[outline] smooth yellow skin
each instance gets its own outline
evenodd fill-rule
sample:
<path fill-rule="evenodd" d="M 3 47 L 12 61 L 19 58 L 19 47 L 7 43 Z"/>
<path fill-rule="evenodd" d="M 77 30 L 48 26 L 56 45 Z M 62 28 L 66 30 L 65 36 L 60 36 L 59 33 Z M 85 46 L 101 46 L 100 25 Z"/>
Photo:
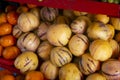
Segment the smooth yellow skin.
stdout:
<path fill-rule="evenodd" d="M 112 48 L 109 42 L 104 40 L 98 39 L 99 40 L 94 40 L 90 45 L 89 50 L 91 55 L 95 60 L 104 61 L 108 59 L 112 56 Z"/>
<path fill-rule="evenodd" d="M 72 33 L 70 27 L 68 25 L 64 24 L 55 24 L 51 25 L 47 32 L 47 38 L 49 42 L 55 46 L 63 46 L 67 45 L 68 42 L 70 38 Z"/>
<path fill-rule="evenodd" d="M 27 71 L 34 70 L 37 68 L 38 64 L 38 58 L 36 54 L 32 52 L 27 51 L 29 52 L 24 52 L 19 55 L 15 60 L 14 65 L 18 70 L 19 68 L 21 72 L 24 73 Z"/>
<path fill-rule="evenodd" d="M 102 74 L 98 73 L 92 73 L 94 74 L 90 74 L 86 79 L 87 80 L 107 80 Z"/>
<path fill-rule="evenodd" d="M 80 71 L 74 63 L 70 63 L 68 64 L 67 64 L 60 68 L 59 73 L 59 80 L 82 80 L 81 77 L 82 77 L 82 73 Z"/>

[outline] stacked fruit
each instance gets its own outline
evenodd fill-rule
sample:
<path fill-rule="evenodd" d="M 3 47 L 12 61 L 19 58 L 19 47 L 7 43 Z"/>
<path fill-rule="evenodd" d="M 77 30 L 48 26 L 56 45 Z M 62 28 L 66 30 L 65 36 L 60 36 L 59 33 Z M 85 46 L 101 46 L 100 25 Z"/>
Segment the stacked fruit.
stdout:
<path fill-rule="evenodd" d="M 102 2 L 106 2 L 111 3 L 120 4 L 120 0 L 101 0 Z"/>
<path fill-rule="evenodd" d="M 108 80 L 115 80 L 120 78 L 120 69 L 119 67 L 120 63 L 119 59 L 120 55 L 119 56 L 120 50 L 120 37 L 119 39 L 120 33 L 120 19 L 118 18 L 113 18 L 106 15 L 100 14 L 89 14 L 85 12 L 82 12 L 70 10 L 61 10 L 56 8 L 44 7 L 40 7 L 35 5 L 29 4 L 20 4 L 20 6 L 13 10 L 8 10 L 7 9 L 10 9 L 7 7 L 6 9 L 8 12 L 4 13 L 5 17 L 2 14 L 0 19 L 1 23 L 0 30 L 1 36 L 0 39 L 1 51 L 1 55 L 4 57 L 5 54 L 5 59 L 14 59 L 14 64 L 15 68 L 19 69 L 22 74 L 23 75 L 19 75 L 15 78 L 18 80 L 86 80 Z M 7 77 L 5 74 L 3 77 L 0 75 L 1 80 L 8 80 L 11 74 L 7 74 Z M 6 32 L 6 30 L 10 30 L 10 33 Z M 8 27 L 13 28 L 11 29 L 7 29 Z M 8 51 L 4 51 L 7 48 Z M 11 78 L 11 80 L 16 80 L 12 78 Z M 4 50 L 2 51 L 2 50 L 4 46 Z M 12 46 L 12 47 L 13 48 L 8 48 Z M 4 33 L 2 32 L 1 31 L 4 31 Z M 14 45 L 16 48 L 13 47 Z M 4 24 L 5 26 L 2 25 Z M 10 55 L 12 56 L 7 56 Z M 7 39 L 6 38 L 7 35 Z M 12 40 L 11 37 L 12 36 Z"/>

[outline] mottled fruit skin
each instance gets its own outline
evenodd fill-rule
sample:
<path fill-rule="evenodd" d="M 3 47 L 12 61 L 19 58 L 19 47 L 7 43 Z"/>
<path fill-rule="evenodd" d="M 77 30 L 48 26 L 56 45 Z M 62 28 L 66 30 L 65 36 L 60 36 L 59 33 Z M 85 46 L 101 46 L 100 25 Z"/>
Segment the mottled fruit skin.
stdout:
<path fill-rule="evenodd" d="M 59 68 L 52 64 L 51 61 L 47 60 L 48 61 L 43 62 L 41 66 L 40 65 L 40 70 L 44 75 L 47 79 L 53 80 L 56 79 L 56 78 L 58 75 Z"/>
<path fill-rule="evenodd" d="M 18 18 L 17 22 L 21 31 L 26 32 L 27 32 L 31 31 L 35 29 L 39 26 L 40 22 L 40 21 L 37 16 L 36 17 L 33 13 L 29 12 L 24 12 L 26 13 L 21 13 L 19 17 Z"/>
<path fill-rule="evenodd" d="M 83 54 L 80 58 L 79 65 L 80 70 L 83 74 L 87 75 L 91 74 L 100 69 L 100 62 L 96 60 L 93 58 L 92 57 L 89 53 L 87 53 Z"/>
<path fill-rule="evenodd" d="M 87 76 L 86 80 L 94 80 L 92 79 L 97 80 L 108 80 L 105 78 L 106 77 L 99 73 L 92 73 L 94 74 L 89 74 L 91 75 Z"/>
<path fill-rule="evenodd" d="M 20 36 L 17 41 L 17 45 L 23 53 L 23 51 L 31 51 L 35 52 L 37 49 L 40 43 L 40 40 L 37 35 L 31 32 L 27 32 L 29 33 L 25 33 Z"/>
<path fill-rule="evenodd" d="M 44 22 L 45 21 L 51 22 L 55 20 L 55 19 L 58 15 L 58 9 L 56 8 L 43 7 L 40 11 L 41 18 Z"/>
<path fill-rule="evenodd" d="M 119 80 L 120 78 L 120 70 L 119 65 L 120 67 L 120 61 L 119 61 L 115 59 L 111 59 L 106 61 L 102 64 L 101 69 L 103 74 L 106 78 L 108 80 Z"/>
<path fill-rule="evenodd" d="M 70 38 L 72 33 L 70 27 L 68 25 L 64 24 L 54 24 L 50 26 L 47 32 L 47 38 L 50 43 L 55 46 L 63 46 L 67 45 L 68 42 Z"/>
<path fill-rule="evenodd" d="M 14 66 L 18 69 L 19 69 L 21 73 L 25 73 L 32 70 L 36 70 L 36 69 L 38 66 L 38 61 L 39 63 L 37 55 L 34 53 L 30 51 L 27 51 L 22 53 L 15 59 L 14 64 Z"/>
<path fill-rule="evenodd" d="M 70 50 L 74 56 L 81 56 L 83 53 L 84 55 L 84 53 L 88 47 L 89 45 L 89 41 L 87 37 L 88 36 L 86 36 L 82 34 L 76 34 L 74 35 L 73 35 L 69 41 L 68 46 Z"/>
<path fill-rule="evenodd" d="M 89 50 L 91 55 L 95 60 L 104 61 L 108 60 L 112 55 L 112 48 L 109 42 L 105 40 L 97 39 L 98 40 L 94 40 L 90 45 Z"/>
<path fill-rule="evenodd" d="M 69 63 L 60 68 L 59 73 L 59 80 L 84 80 L 82 78 L 83 76 L 79 69 L 78 68 L 74 63 Z"/>
<path fill-rule="evenodd" d="M 58 67 L 60 67 L 66 64 L 71 62 L 72 58 L 72 53 L 65 47 L 54 47 L 51 51 L 50 55 L 50 59 L 52 63 Z"/>
<path fill-rule="evenodd" d="M 115 33 L 115 30 L 113 26 L 109 24 L 105 24 L 102 22 L 93 22 L 87 29 L 87 33 L 88 37 L 92 40 L 99 39 L 105 40 L 109 40 L 113 38 Z"/>

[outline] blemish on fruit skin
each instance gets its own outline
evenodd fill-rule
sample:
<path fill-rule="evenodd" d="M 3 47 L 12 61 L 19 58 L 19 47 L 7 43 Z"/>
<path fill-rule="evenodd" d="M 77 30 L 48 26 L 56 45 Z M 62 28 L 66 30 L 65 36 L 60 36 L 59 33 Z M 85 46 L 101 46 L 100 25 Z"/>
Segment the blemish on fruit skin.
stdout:
<path fill-rule="evenodd" d="M 25 68 L 30 62 L 31 64 L 32 59 L 29 59 L 27 56 L 25 60 L 26 62 L 24 65 Z"/>

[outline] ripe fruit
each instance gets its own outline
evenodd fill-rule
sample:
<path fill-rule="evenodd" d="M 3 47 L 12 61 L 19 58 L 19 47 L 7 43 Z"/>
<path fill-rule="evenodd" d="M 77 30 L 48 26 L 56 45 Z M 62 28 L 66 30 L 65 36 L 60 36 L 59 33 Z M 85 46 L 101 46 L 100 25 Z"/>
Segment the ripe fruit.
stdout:
<path fill-rule="evenodd" d="M 0 44 L 4 47 L 6 47 L 14 45 L 16 42 L 16 40 L 14 36 L 10 35 L 7 35 L 0 38 Z"/>
<path fill-rule="evenodd" d="M 18 14 L 18 13 L 14 11 L 11 11 L 7 13 L 7 19 L 9 23 L 13 25 L 17 24 Z"/>
<path fill-rule="evenodd" d="M 31 71 L 27 73 L 25 77 L 25 80 L 44 80 L 44 78 L 43 74 L 39 71 Z"/>
<path fill-rule="evenodd" d="M 6 13 L 2 12 L 4 13 L 0 13 L 0 24 L 3 23 L 7 22 L 7 18 Z"/>
<path fill-rule="evenodd" d="M 15 77 L 12 75 L 6 75 L 2 76 L 1 80 L 15 80 Z"/>
<path fill-rule="evenodd" d="M 11 33 L 12 31 L 12 25 L 8 23 L 4 23 L 0 24 L 0 36 L 3 36 Z"/>
<path fill-rule="evenodd" d="M 12 73 L 6 69 L 2 69 L 4 70 L 0 70 L 0 80 L 1 80 L 2 76 L 10 74 L 9 75 L 13 74 Z"/>
<path fill-rule="evenodd" d="M 17 46 L 10 46 L 8 47 L 7 47 L 4 49 L 2 54 L 5 59 L 15 59 L 20 53 L 20 51 Z"/>
<path fill-rule="evenodd" d="M 28 11 L 28 7 L 22 5 L 18 7 L 16 11 L 17 13 L 21 13 L 26 12 Z"/>

